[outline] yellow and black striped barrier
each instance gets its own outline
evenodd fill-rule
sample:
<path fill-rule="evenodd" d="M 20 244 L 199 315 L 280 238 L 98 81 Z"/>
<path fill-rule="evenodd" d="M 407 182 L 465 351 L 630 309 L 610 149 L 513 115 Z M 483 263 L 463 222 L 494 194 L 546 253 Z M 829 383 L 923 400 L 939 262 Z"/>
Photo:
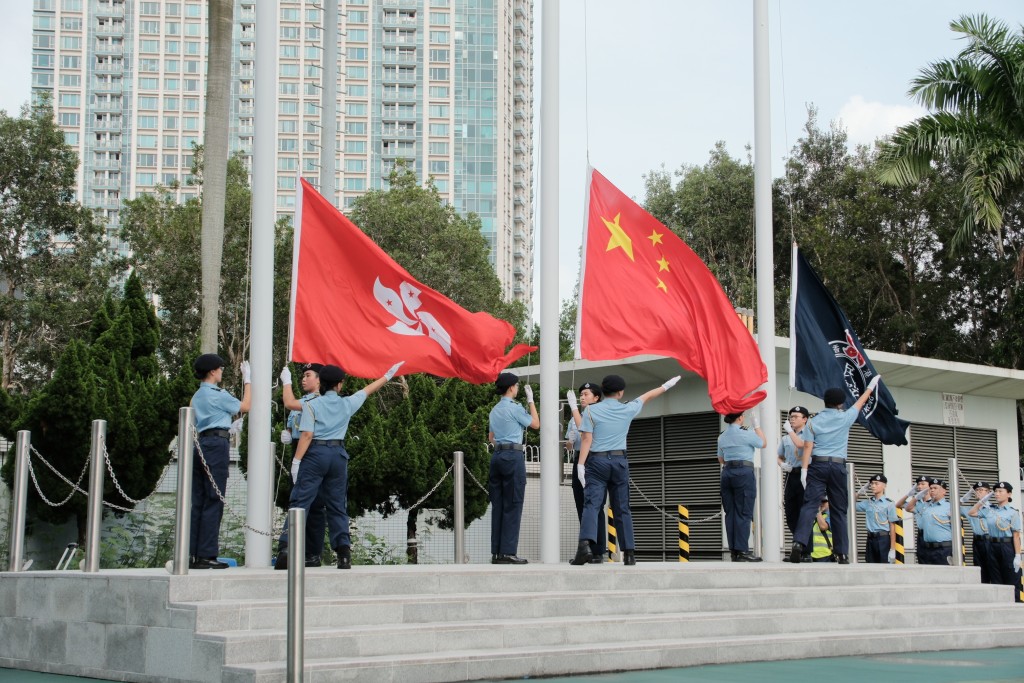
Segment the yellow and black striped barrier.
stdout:
<path fill-rule="evenodd" d="M 617 539 L 613 511 L 609 505 L 607 508 L 607 533 L 608 555 L 607 562 L 615 562 L 614 556 L 617 554 Z"/>
<path fill-rule="evenodd" d="M 960 526 L 961 544 L 961 566 L 967 566 L 966 543 L 965 530 L 963 525 Z"/>
<path fill-rule="evenodd" d="M 689 562 L 690 556 L 689 529 L 689 513 L 687 508 L 682 505 L 678 505 L 678 513 L 679 519 L 678 523 L 679 539 L 679 562 Z"/>
<path fill-rule="evenodd" d="M 905 564 L 904 528 L 904 511 L 901 507 L 896 509 L 898 519 L 895 523 L 895 564 L 900 565 Z"/>
<path fill-rule="evenodd" d="M 1024 572 L 1021 572 L 1021 577 L 1018 582 L 1016 588 L 1015 602 L 1020 603 L 1024 603 Z"/>

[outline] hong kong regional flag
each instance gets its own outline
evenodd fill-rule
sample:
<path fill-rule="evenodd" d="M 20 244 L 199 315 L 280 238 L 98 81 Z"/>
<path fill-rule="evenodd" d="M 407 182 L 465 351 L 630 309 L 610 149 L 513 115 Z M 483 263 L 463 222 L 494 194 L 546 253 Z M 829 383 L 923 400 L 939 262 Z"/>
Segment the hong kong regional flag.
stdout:
<path fill-rule="evenodd" d="M 505 352 L 515 335 L 515 327 L 484 312 L 471 313 L 415 279 L 302 179 L 300 207 L 294 241 L 290 338 L 290 358 L 297 362 L 335 363 L 354 376 L 376 379 L 397 361 L 406 361 L 400 370 L 404 374 L 423 372 L 442 377 L 456 377 L 478 384 L 493 381 L 509 364 L 536 348 L 520 344 Z"/>
<path fill-rule="evenodd" d="M 741 412 L 758 404 L 766 395 L 757 389 L 767 380 L 767 372 L 754 339 L 739 318 L 718 281 L 697 255 L 677 236 L 620 191 L 597 171 L 591 168 L 578 341 L 581 358 L 593 360 L 614 360 L 642 354 L 653 354 L 675 358 L 683 367 L 706 379 L 713 408 L 721 414 Z"/>

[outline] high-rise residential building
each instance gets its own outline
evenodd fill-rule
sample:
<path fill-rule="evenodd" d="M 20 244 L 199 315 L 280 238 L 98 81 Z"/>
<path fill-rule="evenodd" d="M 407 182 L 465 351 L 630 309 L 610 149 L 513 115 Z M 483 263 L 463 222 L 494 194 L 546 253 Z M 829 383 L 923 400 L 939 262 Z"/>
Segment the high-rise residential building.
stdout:
<path fill-rule="evenodd" d="M 477 213 L 505 296 L 531 304 L 533 259 L 532 0 L 340 0 L 339 38 L 337 204 L 343 210 L 367 190 L 386 188 L 389 173 L 400 160 L 406 160 L 421 179 L 432 177 L 440 195 L 461 213 Z M 181 200 L 197 193 L 187 182 L 194 143 L 202 143 L 208 0 L 34 0 L 32 95 L 49 94 L 67 141 L 81 158 L 77 189 L 81 201 L 107 219 L 112 247 L 116 248 L 121 200 L 176 183 Z M 323 19 L 322 7 L 309 0 L 279 0 L 276 167 L 278 216 L 294 214 L 298 173 L 314 181 L 319 176 Z M 231 149 L 251 159 L 254 114 L 255 0 L 234 0 Z"/>

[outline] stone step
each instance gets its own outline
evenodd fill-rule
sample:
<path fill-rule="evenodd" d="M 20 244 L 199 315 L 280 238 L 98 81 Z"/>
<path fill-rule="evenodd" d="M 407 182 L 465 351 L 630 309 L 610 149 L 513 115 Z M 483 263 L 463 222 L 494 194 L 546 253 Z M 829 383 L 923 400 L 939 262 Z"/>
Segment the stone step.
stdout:
<path fill-rule="evenodd" d="M 505 679 L 692 666 L 711 664 L 973 648 L 1018 647 L 1024 642 L 1024 626 L 983 624 L 957 627 L 922 626 L 882 631 L 876 628 L 837 630 L 808 637 L 806 633 L 781 633 L 631 641 L 596 641 L 580 645 L 555 645 L 473 650 L 461 649 L 420 654 L 360 657 L 305 658 L 305 680 L 311 683 L 330 683 L 359 680 L 387 683 L 425 683 Z M 283 661 L 224 666 L 222 683 L 278 683 L 284 679 L 286 665 Z M 821 621 L 820 611 L 814 618 Z"/>
<path fill-rule="evenodd" d="M 307 660 L 335 657 L 380 657 L 437 653 L 452 650 L 468 651 L 563 645 L 587 646 L 606 639 L 614 632 L 618 643 L 742 636 L 764 636 L 781 633 L 813 635 L 814 639 L 838 631 L 868 631 L 893 633 L 927 624 L 953 628 L 983 626 L 998 623 L 1024 631 L 1024 611 L 1012 604 L 985 603 L 959 604 L 954 610 L 946 606 L 879 606 L 849 607 L 824 613 L 821 608 L 744 610 L 739 612 L 699 612 L 539 618 L 509 618 L 498 620 L 329 628 L 305 628 L 304 649 Z M 286 632 L 283 624 L 276 630 L 222 632 L 197 637 L 223 643 L 226 666 L 285 660 L 286 656 Z"/>
<path fill-rule="evenodd" d="M 832 586 L 789 588 L 741 588 L 658 590 L 651 591 L 619 590 L 602 592 L 596 600 L 592 592 L 502 593 L 434 595 L 418 594 L 397 596 L 308 598 L 305 607 L 306 628 L 388 624 L 421 624 L 434 622 L 505 619 L 513 612 L 516 617 L 527 618 L 705 612 L 777 608 L 807 608 L 830 609 L 851 606 L 889 605 L 918 606 L 925 602 L 936 605 L 970 602 L 995 602 L 1006 598 L 1009 588 L 955 583 L 937 591 L 934 584 L 908 584 L 895 591 L 883 591 L 874 586 L 855 586 L 837 590 Z M 195 609 L 197 633 L 280 628 L 286 618 L 287 602 L 282 599 L 251 599 L 246 601 L 230 600 L 179 604 L 174 607 Z"/>

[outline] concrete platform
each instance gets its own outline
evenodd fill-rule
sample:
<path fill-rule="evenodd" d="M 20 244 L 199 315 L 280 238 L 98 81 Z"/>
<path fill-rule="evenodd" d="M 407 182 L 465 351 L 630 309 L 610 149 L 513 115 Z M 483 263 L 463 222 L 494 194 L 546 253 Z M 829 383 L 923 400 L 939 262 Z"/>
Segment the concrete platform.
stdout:
<path fill-rule="evenodd" d="M 359 566 L 344 572 L 331 568 L 307 569 L 305 664 L 307 681 L 472 681 L 847 655 L 1024 646 L 1024 606 L 1015 605 L 1010 587 L 981 585 L 978 569 L 924 566 L 743 564 L 710 562 L 685 564 L 493 566 L 489 565 Z M 126 681 L 259 683 L 285 680 L 286 571 L 231 569 L 172 576 L 161 570 L 5 573 L 0 581 L 0 666 Z"/>

